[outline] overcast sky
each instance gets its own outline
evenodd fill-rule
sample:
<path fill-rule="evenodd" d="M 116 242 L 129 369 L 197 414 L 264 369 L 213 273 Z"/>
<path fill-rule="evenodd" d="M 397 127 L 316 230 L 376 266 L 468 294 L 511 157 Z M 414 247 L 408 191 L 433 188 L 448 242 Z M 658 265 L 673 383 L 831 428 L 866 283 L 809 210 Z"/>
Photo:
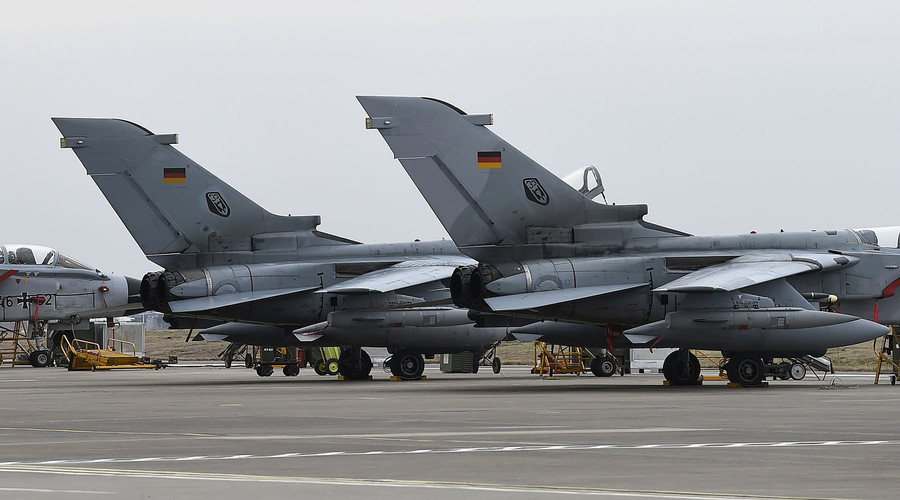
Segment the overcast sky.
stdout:
<path fill-rule="evenodd" d="M 439 239 L 447 235 L 376 131 L 367 131 L 356 94 L 436 96 L 472 113 L 494 113 L 493 131 L 561 177 L 590 163 L 600 169 L 610 202 L 649 204 L 647 220 L 696 234 L 715 234 L 898 225 L 900 98 L 900 2 L 859 2 L 418 1 L 214 2 L 166 1 L 35 1 L 4 4 L 0 25 L 0 131 L 3 197 L 3 242 L 46 244 L 105 271 L 136 276 L 157 268 L 146 259 L 70 150 L 61 150 L 51 116 L 115 117 L 134 121 L 157 133 L 179 133 L 178 149 L 275 214 L 321 214 L 321 230 L 368 243 Z"/>

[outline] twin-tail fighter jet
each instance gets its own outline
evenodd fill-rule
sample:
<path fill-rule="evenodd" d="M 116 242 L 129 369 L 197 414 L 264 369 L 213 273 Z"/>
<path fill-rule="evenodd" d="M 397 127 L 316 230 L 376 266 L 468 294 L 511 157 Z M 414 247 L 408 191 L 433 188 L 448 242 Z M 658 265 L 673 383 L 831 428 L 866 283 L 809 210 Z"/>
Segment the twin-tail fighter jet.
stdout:
<path fill-rule="evenodd" d="M 695 236 L 644 221 L 647 205 L 600 205 L 551 173 L 488 129 L 492 115 L 469 115 L 453 105 L 435 99 L 412 97 L 357 97 L 368 115 L 367 127 L 378 130 L 462 252 L 480 263 L 460 266 L 451 277 L 450 288 L 454 304 L 479 311 L 572 322 L 569 333 L 582 332 L 586 345 L 604 345 L 607 337 L 637 346 L 678 348 L 664 361 L 663 374 L 672 384 L 693 384 L 699 379 L 700 365 L 689 349 L 721 350 L 729 360 L 726 369 L 730 381 L 755 386 L 763 380 L 766 359 L 823 354 L 829 348 L 870 340 L 888 332 L 886 325 L 900 324 L 900 251 L 895 238 L 880 245 L 875 231 L 850 229 L 723 236 Z M 525 326 L 522 331 L 540 332 L 541 323 Z"/>
<path fill-rule="evenodd" d="M 41 341 L 28 355 L 30 364 L 37 367 L 49 366 L 53 360 L 47 340 L 51 333 L 83 329 L 89 326 L 88 319 L 117 317 L 142 309 L 138 299 L 140 282 L 136 279 L 118 275 L 107 275 L 51 248 L 37 245 L 8 244 L 0 246 L 0 321 L 23 325 L 19 330 L 3 327 L 1 335 L 12 341 L 14 335 Z"/>
<path fill-rule="evenodd" d="M 471 351 L 479 363 L 486 351 L 507 335 L 504 327 L 476 328 L 468 312 L 451 306 L 446 283 L 456 267 L 476 264 L 448 241 L 383 244 L 363 244 L 316 230 L 320 216 L 280 216 L 268 212 L 173 147 L 178 136 L 155 134 L 134 123 L 116 119 L 52 118 L 63 136 L 61 146 L 72 149 L 150 261 L 166 269 L 144 275 L 140 289 L 142 304 L 150 309 L 176 315 L 228 321 L 200 332 L 204 337 L 261 346 L 294 346 L 305 347 L 350 346 L 339 358 L 340 373 L 351 378 L 367 377 L 373 364 L 362 346 L 385 347 L 392 353 L 390 367 L 394 375 L 408 380 L 422 375 L 425 355 Z"/>

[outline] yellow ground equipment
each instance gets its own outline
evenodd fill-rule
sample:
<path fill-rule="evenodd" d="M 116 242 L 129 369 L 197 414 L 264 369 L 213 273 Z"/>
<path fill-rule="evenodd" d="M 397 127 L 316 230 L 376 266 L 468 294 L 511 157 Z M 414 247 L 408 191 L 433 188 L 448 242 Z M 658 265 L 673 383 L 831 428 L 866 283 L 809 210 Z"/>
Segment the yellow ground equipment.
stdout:
<path fill-rule="evenodd" d="M 274 372 L 275 368 L 282 368 L 282 371 L 285 376 L 295 376 L 299 375 L 301 367 L 306 365 L 305 350 L 294 347 L 269 347 L 253 346 L 252 351 L 252 356 L 247 358 L 247 368 L 255 368 L 259 376 L 264 377 L 271 376 Z"/>
<path fill-rule="evenodd" d="M 42 338 L 28 332 L 24 321 L 16 321 L 12 329 L 0 325 L 0 365 L 30 365 L 36 367 L 49 367 L 52 362 L 51 352 L 39 344 Z"/>
<path fill-rule="evenodd" d="M 316 373 L 320 375 L 337 375 L 340 371 L 340 366 L 339 361 L 341 354 L 341 348 L 337 347 L 324 347 L 315 352 L 312 361 L 310 361 Z"/>
<path fill-rule="evenodd" d="M 595 356 L 586 348 L 569 346 L 564 346 L 534 341 L 534 366 L 532 372 L 542 376 L 546 375 L 551 376 L 555 374 L 569 374 L 573 373 L 579 375 L 587 372 L 585 361 L 590 365 Z"/>
<path fill-rule="evenodd" d="M 885 364 L 889 365 L 891 376 L 890 381 L 891 385 L 895 385 L 897 381 L 900 370 L 900 335 L 892 325 L 890 333 L 881 338 L 881 347 L 879 352 L 878 345 L 879 338 L 874 341 L 873 347 L 878 358 L 874 383 L 878 384 L 880 374 L 882 373 L 883 368 L 887 368 Z"/>
<path fill-rule="evenodd" d="M 62 336 L 62 347 L 69 364 L 69 370 L 88 370 L 137 369 L 144 368 L 155 369 L 164 368 L 165 364 L 137 356 L 135 344 L 127 341 L 116 339 L 109 339 L 105 349 L 101 349 L 99 344 L 81 339 L 70 340 L 67 336 Z"/>

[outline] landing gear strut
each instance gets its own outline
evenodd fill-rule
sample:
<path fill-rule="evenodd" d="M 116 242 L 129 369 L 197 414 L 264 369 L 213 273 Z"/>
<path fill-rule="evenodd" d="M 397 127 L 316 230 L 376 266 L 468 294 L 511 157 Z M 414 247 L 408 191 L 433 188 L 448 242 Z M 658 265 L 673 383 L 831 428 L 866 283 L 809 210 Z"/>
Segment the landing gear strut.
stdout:
<path fill-rule="evenodd" d="M 693 385 L 698 381 L 700 374 L 700 365 L 696 356 L 687 349 L 680 349 L 668 355 L 664 361 L 663 368 L 663 373 L 666 379 L 673 385 Z"/>

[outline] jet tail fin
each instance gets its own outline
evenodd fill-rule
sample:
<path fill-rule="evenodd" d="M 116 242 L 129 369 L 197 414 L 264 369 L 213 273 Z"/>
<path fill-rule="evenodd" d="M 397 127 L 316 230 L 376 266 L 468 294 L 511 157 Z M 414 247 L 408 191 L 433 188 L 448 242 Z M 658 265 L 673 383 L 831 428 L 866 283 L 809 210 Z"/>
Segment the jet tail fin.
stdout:
<path fill-rule="evenodd" d="M 647 205 L 602 205 L 594 202 L 486 128 L 492 121 L 491 115 L 469 115 L 449 104 L 435 99 L 414 97 L 377 97 L 359 96 L 359 101 L 369 116 L 366 126 L 379 131 L 457 245 L 473 256 L 477 246 L 512 246 L 523 247 L 557 243 L 567 244 L 577 242 L 576 227 L 587 225 L 616 225 L 626 222 L 637 223 L 647 212 Z M 621 244 L 622 230 L 612 230 L 608 239 L 610 244 Z M 685 234 L 655 226 L 664 232 Z"/>
<path fill-rule="evenodd" d="M 296 245 L 315 244 L 320 235 L 312 233 L 320 222 L 320 216 L 288 217 L 270 213 L 174 148 L 178 138 L 175 134 L 157 135 L 134 123 L 116 119 L 74 118 L 51 118 L 62 134 L 61 147 L 72 149 L 148 258 L 164 267 L 175 268 L 196 266 L 197 255 L 226 254 L 236 255 L 251 253 L 261 245 L 252 238 L 264 234 L 276 239 L 297 241 Z M 235 263 L 241 259 L 229 258 L 222 262 Z M 342 240 L 331 236 L 329 243 Z"/>

